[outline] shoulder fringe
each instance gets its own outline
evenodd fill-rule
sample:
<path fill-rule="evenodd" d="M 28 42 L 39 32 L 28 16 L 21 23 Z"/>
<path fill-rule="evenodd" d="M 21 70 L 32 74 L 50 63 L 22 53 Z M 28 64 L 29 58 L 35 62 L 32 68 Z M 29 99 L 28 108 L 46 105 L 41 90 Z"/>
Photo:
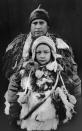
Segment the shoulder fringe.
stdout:
<path fill-rule="evenodd" d="M 62 39 L 58 38 L 56 38 L 56 42 L 58 50 L 59 49 L 69 49 L 69 47 Z"/>
<path fill-rule="evenodd" d="M 5 96 L 5 101 L 4 105 L 5 103 L 5 108 L 4 113 L 7 115 L 9 115 L 10 104 L 7 99 L 7 97 L 8 93 L 6 91 L 4 98 Z"/>
<path fill-rule="evenodd" d="M 17 44 L 19 40 L 20 41 L 23 37 L 25 34 L 21 34 L 19 35 L 7 46 L 6 51 L 7 52 L 12 49 L 13 49 L 13 48 L 16 43 L 17 40 Z"/>

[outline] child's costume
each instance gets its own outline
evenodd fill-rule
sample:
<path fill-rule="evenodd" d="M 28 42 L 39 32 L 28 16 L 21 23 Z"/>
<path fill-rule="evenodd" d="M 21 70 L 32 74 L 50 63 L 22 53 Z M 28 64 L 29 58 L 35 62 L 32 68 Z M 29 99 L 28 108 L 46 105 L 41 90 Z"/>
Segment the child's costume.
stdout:
<path fill-rule="evenodd" d="M 18 100 L 18 101 L 22 107 L 20 115 L 20 119 L 18 122 L 22 129 L 26 128 L 28 130 L 48 130 L 52 129 L 56 130 L 59 123 L 59 122 L 63 122 L 64 123 L 71 119 L 74 112 L 74 107 L 76 103 L 76 98 L 68 92 L 64 83 L 63 79 L 61 75 L 61 71 L 64 69 L 55 61 L 53 62 L 46 65 L 47 66 L 40 67 L 36 64 L 32 67 L 28 62 L 26 70 L 23 75 L 23 71 L 21 72 L 23 76 L 23 77 L 21 80 L 21 87 L 23 88 L 24 92 L 18 92 L 19 97 Z M 29 68 L 31 68 L 29 75 L 27 73 Z M 31 64 L 33 64 L 32 62 Z"/>
<path fill-rule="evenodd" d="M 68 65 L 68 70 L 65 71 L 65 68 L 66 69 L 64 64 L 66 59 L 64 58 L 63 57 L 63 56 L 56 53 L 56 48 L 54 42 L 49 38 L 45 36 L 40 36 L 42 37 L 37 38 L 33 44 L 32 49 L 32 60 L 31 60 L 24 62 L 22 67 L 19 73 L 18 72 L 18 77 L 20 77 L 20 81 L 19 79 L 20 84 L 20 88 L 17 94 L 16 95 L 17 102 L 19 103 L 21 107 L 19 115 L 19 120 L 17 121 L 18 125 L 20 125 L 22 129 L 26 128 L 28 130 L 49 130 L 53 129 L 56 130 L 59 123 L 61 122 L 65 123 L 72 118 L 73 114 L 74 112 L 75 114 L 74 108 L 77 100 L 73 94 L 71 94 L 69 87 L 69 83 L 71 87 L 72 85 L 70 81 L 73 74 L 72 73 L 70 70 L 69 66 Z M 54 60 L 50 62 L 46 65 L 42 66 L 38 64 L 35 60 L 35 51 L 38 44 L 43 42 L 47 42 L 47 43 L 51 48 Z M 6 104 L 8 104 L 8 106 L 6 106 L 6 114 L 9 114 L 10 103 L 9 105 L 8 101 L 7 96 L 8 91 L 6 94 Z M 64 47 L 67 48 L 69 47 L 65 43 Z M 50 42 L 51 40 L 51 44 Z"/>

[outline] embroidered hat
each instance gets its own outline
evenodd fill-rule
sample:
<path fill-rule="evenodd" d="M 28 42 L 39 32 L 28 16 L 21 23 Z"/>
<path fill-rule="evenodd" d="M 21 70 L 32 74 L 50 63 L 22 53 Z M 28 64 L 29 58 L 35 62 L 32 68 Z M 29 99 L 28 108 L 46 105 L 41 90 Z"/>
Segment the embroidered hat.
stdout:
<path fill-rule="evenodd" d="M 29 20 L 29 24 L 33 23 L 31 22 L 37 19 L 41 19 L 46 21 L 49 26 L 49 17 L 48 13 L 45 9 L 41 8 L 40 7 L 39 5 L 37 9 L 36 7 L 35 11 L 34 9 L 30 15 Z"/>
<path fill-rule="evenodd" d="M 40 36 L 42 37 L 38 37 L 33 43 L 32 48 L 32 57 L 33 61 L 35 57 L 35 52 L 38 45 L 44 43 L 48 45 L 51 49 L 53 56 L 55 59 L 56 49 L 55 44 L 53 40 L 50 38 L 46 36 Z"/>

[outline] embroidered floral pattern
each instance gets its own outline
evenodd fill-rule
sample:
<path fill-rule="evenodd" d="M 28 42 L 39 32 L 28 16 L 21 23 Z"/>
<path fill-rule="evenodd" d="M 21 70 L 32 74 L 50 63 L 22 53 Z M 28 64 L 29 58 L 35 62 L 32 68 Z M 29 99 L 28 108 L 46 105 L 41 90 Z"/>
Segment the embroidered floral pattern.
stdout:
<path fill-rule="evenodd" d="M 55 73 L 57 69 L 57 65 L 58 65 L 56 61 L 55 61 L 51 63 L 49 63 L 46 67 L 47 69 L 51 71 L 54 70 Z"/>
<path fill-rule="evenodd" d="M 43 76 L 44 72 L 39 70 L 36 70 L 35 75 L 37 78 L 41 78 Z"/>

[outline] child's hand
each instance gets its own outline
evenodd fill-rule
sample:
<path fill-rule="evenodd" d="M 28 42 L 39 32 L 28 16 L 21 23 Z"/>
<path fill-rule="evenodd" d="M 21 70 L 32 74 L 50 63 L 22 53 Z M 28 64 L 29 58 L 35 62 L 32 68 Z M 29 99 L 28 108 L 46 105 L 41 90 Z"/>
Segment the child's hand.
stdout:
<path fill-rule="evenodd" d="M 18 96 L 19 94 L 18 103 L 22 104 L 27 103 L 28 97 L 27 93 L 26 95 L 25 92 L 20 92 L 19 91 Z"/>

